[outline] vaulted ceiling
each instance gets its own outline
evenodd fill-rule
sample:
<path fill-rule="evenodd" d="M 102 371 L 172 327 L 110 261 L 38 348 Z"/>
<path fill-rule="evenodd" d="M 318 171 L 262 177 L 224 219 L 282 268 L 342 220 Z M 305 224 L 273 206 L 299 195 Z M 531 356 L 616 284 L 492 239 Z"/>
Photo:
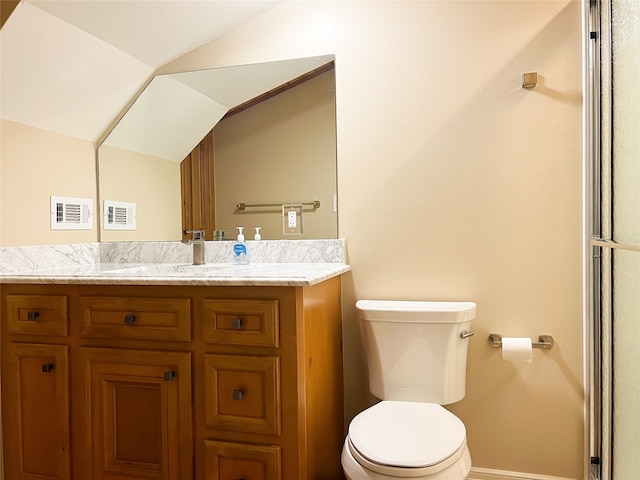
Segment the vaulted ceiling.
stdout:
<path fill-rule="evenodd" d="M 222 35 L 241 23 L 270 9 L 281 1 L 155 0 L 23 0 L 17 5 L 0 30 L 0 113 L 2 118 L 95 142 L 158 67 Z"/>

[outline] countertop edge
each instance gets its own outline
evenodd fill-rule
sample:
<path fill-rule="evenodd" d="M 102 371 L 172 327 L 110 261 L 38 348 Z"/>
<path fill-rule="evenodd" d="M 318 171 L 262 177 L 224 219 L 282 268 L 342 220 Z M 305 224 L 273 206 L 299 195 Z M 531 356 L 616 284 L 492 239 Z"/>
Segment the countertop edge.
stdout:
<path fill-rule="evenodd" d="M 279 274 L 251 274 L 251 270 L 247 268 L 246 275 L 232 275 L 219 276 L 208 274 L 182 274 L 162 275 L 124 274 L 114 275 L 107 270 L 102 273 L 66 274 L 62 271 L 54 273 L 44 271 L 39 271 L 5 274 L 0 276 L 0 284 L 60 284 L 64 285 L 79 284 L 102 285 L 178 285 L 201 286 L 311 286 L 348 272 L 352 268 L 347 264 L 324 264 L 321 272 L 316 271 L 319 264 L 312 263 L 307 264 L 312 271 L 305 273 L 305 264 L 295 264 L 301 274 L 292 275 L 287 273 Z M 271 264 L 286 266 L 281 268 L 291 268 L 291 264 Z M 264 267 L 269 264 L 256 264 Z"/>

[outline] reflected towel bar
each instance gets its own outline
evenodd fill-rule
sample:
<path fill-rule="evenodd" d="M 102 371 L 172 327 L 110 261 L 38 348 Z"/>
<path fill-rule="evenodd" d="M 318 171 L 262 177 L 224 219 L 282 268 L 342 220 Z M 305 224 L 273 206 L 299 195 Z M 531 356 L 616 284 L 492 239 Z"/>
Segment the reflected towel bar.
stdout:
<path fill-rule="evenodd" d="M 553 348 L 554 344 L 554 338 L 550 335 L 540 335 L 537 342 L 532 342 L 532 347 L 535 348 L 545 349 L 549 349 Z M 492 347 L 498 348 L 502 348 L 502 336 L 498 334 L 489 334 L 489 342 Z"/>
<path fill-rule="evenodd" d="M 238 203 L 235 207 L 239 210 L 245 210 L 246 208 L 263 207 L 280 207 L 283 205 L 287 205 L 291 203 L 294 203 L 298 205 L 310 206 L 314 209 L 320 208 L 320 201 L 315 200 L 311 202 L 292 202 L 270 203 L 251 204 L 243 203 Z"/>

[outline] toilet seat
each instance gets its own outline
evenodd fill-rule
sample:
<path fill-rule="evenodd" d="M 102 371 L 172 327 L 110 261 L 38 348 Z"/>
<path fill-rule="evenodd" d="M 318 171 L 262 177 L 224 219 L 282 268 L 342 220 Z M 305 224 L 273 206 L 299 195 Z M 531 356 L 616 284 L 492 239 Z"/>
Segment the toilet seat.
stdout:
<path fill-rule="evenodd" d="M 460 419 L 439 405 L 426 403 L 397 401 L 383 401 L 358 414 L 352 421 L 349 427 L 348 447 L 356 461 L 369 470 L 385 475 L 403 477 L 415 477 L 432 475 L 443 470 L 460 459 L 467 450 L 465 426 Z"/>

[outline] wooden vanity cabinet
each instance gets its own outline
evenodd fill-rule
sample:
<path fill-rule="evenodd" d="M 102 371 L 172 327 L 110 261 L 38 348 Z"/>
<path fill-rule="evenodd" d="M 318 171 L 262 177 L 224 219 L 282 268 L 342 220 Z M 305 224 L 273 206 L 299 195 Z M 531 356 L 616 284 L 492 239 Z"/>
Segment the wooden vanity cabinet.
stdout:
<path fill-rule="evenodd" d="M 344 437 L 341 332 L 340 277 L 308 287 L 263 286 L 249 287 L 216 286 L 2 285 L 2 401 L 5 477 L 17 480 L 119 480 L 138 479 L 185 480 L 319 480 L 343 478 L 339 457 Z"/>

